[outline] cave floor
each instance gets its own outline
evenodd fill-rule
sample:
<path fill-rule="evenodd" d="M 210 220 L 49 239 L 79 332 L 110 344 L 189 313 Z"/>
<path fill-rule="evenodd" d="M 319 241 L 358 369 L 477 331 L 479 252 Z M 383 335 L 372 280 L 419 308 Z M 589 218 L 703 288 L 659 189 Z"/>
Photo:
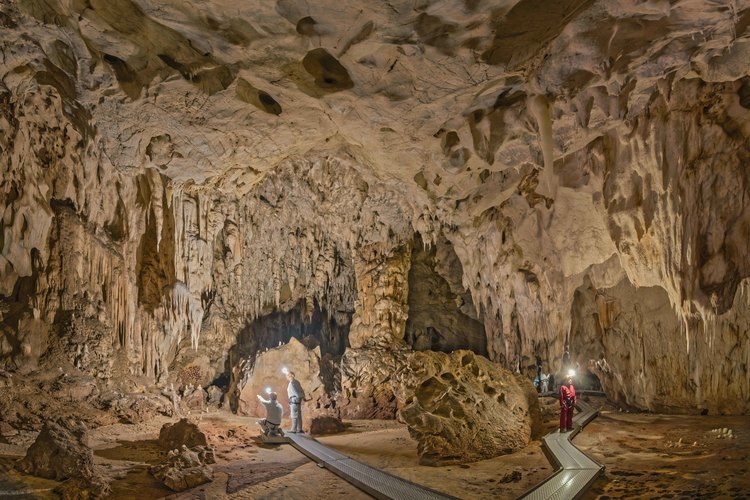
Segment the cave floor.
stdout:
<path fill-rule="evenodd" d="M 594 483 L 584 498 L 750 498 L 750 416 L 686 416 L 622 412 L 606 404 L 599 415 L 575 440 L 576 445 L 606 467 L 605 475 Z M 735 439 L 722 438 L 720 433 L 711 431 L 718 428 L 731 429 Z"/>
<path fill-rule="evenodd" d="M 750 421 L 749 417 L 677 416 L 623 412 L 599 398 L 591 398 L 591 405 L 602 407 L 602 413 L 574 441 L 579 447 L 606 466 L 605 476 L 595 483 L 585 498 L 674 498 L 697 497 L 747 498 L 750 493 Z M 263 499 L 286 498 L 370 498 L 359 490 L 328 471 L 318 467 L 290 446 L 271 446 L 260 443 L 255 418 L 239 417 L 223 410 L 195 416 L 217 453 L 214 482 L 175 495 L 148 474 L 148 466 L 159 462 L 165 454 L 156 445 L 159 429 L 169 419 L 162 417 L 136 425 L 119 424 L 103 426 L 91 431 L 90 440 L 98 470 L 112 479 L 112 499 L 132 498 L 136 491 L 139 498 L 242 498 Z M 351 421 L 347 432 L 318 438 L 321 442 L 369 465 L 460 498 L 515 498 L 552 472 L 538 441 L 513 454 L 471 464 L 436 467 L 419 466 L 415 441 L 410 438 L 405 426 L 393 421 Z M 0 491 L 26 491 L 30 494 L 13 498 L 55 498 L 52 489 L 59 483 L 20 475 L 12 471 L 12 461 L 22 455 L 35 437 L 33 433 L 21 433 L 11 444 L 0 444 Z M 557 414 L 555 400 L 546 400 L 541 402 L 546 432 L 555 427 Z M 731 428 L 736 439 L 718 439 L 714 428 Z"/>

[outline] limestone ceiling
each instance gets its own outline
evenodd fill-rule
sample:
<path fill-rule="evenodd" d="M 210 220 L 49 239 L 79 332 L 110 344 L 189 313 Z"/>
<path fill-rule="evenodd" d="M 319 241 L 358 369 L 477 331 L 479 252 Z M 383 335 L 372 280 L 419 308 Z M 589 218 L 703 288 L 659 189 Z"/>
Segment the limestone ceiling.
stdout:
<path fill-rule="evenodd" d="M 107 157 L 118 169 L 153 166 L 178 182 L 195 181 L 246 192 L 264 173 L 288 158 L 322 151 L 348 156 L 385 179 L 391 179 L 437 200 L 460 200 L 483 193 L 482 183 L 491 178 L 492 205 L 502 200 L 504 190 L 515 190 L 523 174 L 583 147 L 607 129 L 628 126 L 628 119 L 641 113 L 656 89 L 667 90 L 679 79 L 698 77 L 710 81 L 731 81 L 747 75 L 750 56 L 750 1 L 668 0 L 475 0 L 309 1 L 163 0 L 4 0 L 3 37 L 14 49 L 4 50 L 6 66 L 30 66 L 48 73 L 52 82 L 86 110 Z M 18 24 L 8 9 L 18 9 L 25 15 Z"/>

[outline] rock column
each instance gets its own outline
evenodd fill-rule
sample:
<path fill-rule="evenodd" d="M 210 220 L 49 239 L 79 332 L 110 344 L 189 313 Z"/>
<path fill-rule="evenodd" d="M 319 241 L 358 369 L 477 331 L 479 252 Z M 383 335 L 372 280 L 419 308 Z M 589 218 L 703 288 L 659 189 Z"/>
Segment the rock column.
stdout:
<path fill-rule="evenodd" d="M 384 250 L 380 245 L 374 244 L 361 249 L 354 262 L 357 291 L 357 299 L 349 338 L 350 348 L 357 349 L 369 344 L 378 343 L 387 344 L 404 339 L 406 321 L 408 316 L 408 274 L 411 262 L 411 247 L 408 243 L 395 249 Z"/>

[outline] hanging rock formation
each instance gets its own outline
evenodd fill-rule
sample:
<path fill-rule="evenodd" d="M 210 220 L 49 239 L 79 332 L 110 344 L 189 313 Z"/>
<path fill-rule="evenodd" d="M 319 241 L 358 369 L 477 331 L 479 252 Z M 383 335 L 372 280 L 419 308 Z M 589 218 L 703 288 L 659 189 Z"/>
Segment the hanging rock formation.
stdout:
<path fill-rule="evenodd" d="M 15 375 L 13 389 L 0 394 L 1 421 L 39 429 L 43 405 L 18 406 L 14 397 L 64 374 L 82 382 L 73 403 L 53 394 L 55 408 L 75 405 L 106 412 L 114 394 L 147 385 L 208 387 L 238 367 L 262 317 L 291 315 L 328 326 L 319 357 L 342 370 L 340 381 L 322 380 L 327 399 L 340 394 L 342 415 L 394 416 L 404 409 L 396 392 L 386 390 L 388 367 L 407 366 L 414 349 L 473 349 L 509 371 L 526 373 L 538 354 L 555 371 L 567 341 L 574 362 L 598 376 L 604 390 L 620 402 L 655 411 L 744 413 L 750 412 L 749 254 L 750 17 L 750 2 L 571 0 L 549 3 L 535 0 L 354 3 L 284 1 L 247 4 L 214 2 L 0 0 L 0 370 Z M 442 308 L 432 322 L 422 306 Z M 422 285 L 434 282 L 434 298 Z M 469 318 L 460 330 L 456 318 Z"/>

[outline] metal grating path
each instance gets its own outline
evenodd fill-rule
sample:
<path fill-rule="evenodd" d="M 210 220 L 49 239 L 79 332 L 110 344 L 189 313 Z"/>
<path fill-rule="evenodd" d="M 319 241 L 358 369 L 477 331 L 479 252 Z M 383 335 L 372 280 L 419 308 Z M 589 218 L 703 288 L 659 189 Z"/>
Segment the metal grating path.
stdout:
<path fill-rule="evenodd" d="M 571 440 L 586 425 L 598 415 L 598 410 L 579 400 L 576 407 L 579 411 L 573 418 L 574 431 L 561 433 L 557 429 L 544 437 L 542 444 L 546 455 L 557 470 L 554 474 L 525 494 L 520 498 L 532 500 L 558 499 L 563 500 L 579 498 L 603 471 L 605 467 L 593 460 L 572 444 Z M 546 393 L 542 396 L 554 396 L 554 393 Z"/>
<path fill-rule="evenodd" d="M 287 433 L 286 436 L 294 447 L 317 463 L 376 498 L 386 500 L 386 499 L 443 500 L 455 498 L 440 493 L 366 465 L 350 458 L 324 445 L 305 434 L 299 434 Z"/>

